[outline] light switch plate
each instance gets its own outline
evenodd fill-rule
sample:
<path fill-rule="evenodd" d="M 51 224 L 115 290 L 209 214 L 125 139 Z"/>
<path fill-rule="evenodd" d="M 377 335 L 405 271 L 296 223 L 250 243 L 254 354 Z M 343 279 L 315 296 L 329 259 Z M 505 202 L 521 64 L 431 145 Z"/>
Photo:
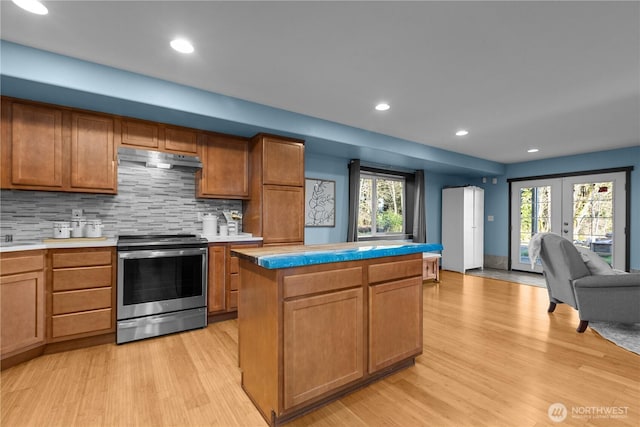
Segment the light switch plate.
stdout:
<path fill-rule="evenodd" d="M 492 215 L 488 215 L 487 220 L 489 222 L 495 221 L 494 220 L 494 216 Z"/>
<path fill-rule="evenodd" d="M 72 209 L 72 218 L 78 218 L 82 217 L 83 211 L 83 209 Z"/>

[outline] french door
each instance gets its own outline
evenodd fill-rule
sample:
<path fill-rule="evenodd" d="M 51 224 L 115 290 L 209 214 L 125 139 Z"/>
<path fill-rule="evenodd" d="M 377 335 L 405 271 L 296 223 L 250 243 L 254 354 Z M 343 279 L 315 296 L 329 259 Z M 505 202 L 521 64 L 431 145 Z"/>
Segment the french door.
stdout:
<path fill-rule="evenodd" d="M 511 182 L 511 268 L 515 270 L 532 271 L 527 247 L 531 237 L 540 232 L 551 232 L 562 235 L 572 241 L 575 245 L 587 248 L 595 252 L 616 269 L 624 270 L 626 261 L 626 172 L 615 172 L 599 174 Z M 534 271 L 543 272 L 539 260 L 534 267 Z"/>

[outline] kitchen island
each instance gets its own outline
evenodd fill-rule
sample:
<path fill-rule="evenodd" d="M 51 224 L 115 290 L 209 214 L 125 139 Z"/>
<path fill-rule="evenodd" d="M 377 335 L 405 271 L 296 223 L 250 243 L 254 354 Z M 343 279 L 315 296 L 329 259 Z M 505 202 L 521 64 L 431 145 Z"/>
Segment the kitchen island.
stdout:
<path fill-rule="evenodd" d="M 240 282 L 238 315 L 239 339 L 239 361 L 242 374 L 242 387 L 270 425 L 281 424 L 366 385 L 395 371 L 412 365 L 416 356 L 422 354 L 422 253 L 442 250 L 440 244 L 417 244 L 395 241 L 376 241 L 322 245 L 266 247 L 232 251 L 240 260 Z"/>

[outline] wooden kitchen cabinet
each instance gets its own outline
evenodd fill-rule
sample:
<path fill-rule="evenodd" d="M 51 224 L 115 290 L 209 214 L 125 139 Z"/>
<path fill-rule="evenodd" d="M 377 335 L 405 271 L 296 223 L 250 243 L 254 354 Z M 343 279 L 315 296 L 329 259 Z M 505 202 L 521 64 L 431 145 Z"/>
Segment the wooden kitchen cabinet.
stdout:
<path fill-rule="evenodd" d="M 115 332 L 115 248 L 107 247 L 105 248 L 58 249 L 49 250 L 50 278 L 48 285 L 51 300 L 47 317 L 49 343 Z"/>
<path fill-rule="evenodd" d="M 215 313 L 225 310 L 226 268 L 226 245 L 209 245 L 208 258 L 208 313 Z"/>
<path fill-rule="evenodd" d="M 351 289 L 298 299 L 284 301 L 283 345 L 284 369 L 284 410 L 289 409 L 364 376 L 363 288 Z"/>
<path fill-rule="evenodd" d="M 121 135 L 120 144 L 127 147 L 134 148 L 152 150 L 160 150 L 160 134 L 159 125 L 156 123 L 138 120 L 123 119 L 121 125 Z"/>
<path fill-rule="evenodd" d="M 422 352 L 422 276 L 369 286 L 369 373 L 374 373 L 395 363 Z"/>
<path fill-rule="evenodd" d="M 200 136 L 199 145 L 203 168 L 196 172 L 196 197 L 206 198 L 245 199 L 249 198 L 249 161 L 248 140 L 244 138 L 221 134 L 205 133 Z"/>
<path fill-rule="evenodd" d="M 249 145 L 250 161 L 250 199 L 243 204 L 243 224 L 244 230 L 263 237 L 265 245 L 300 244 L 304 243 L 304 141 L 264 134 L 258 134 L 252 138 Z"/>
<path fill-rule="evenodd" d="M 193 129 L 167 125 L 160 123 L 148 121 L 125 118 L 121 120 L 121 126 L 120 145 L 131 148 L 167 152 L 177 154 L 197 155 L 197 147 L 198 131 Z"/>
<path fill-rule="evenodd" d="M 97 115 L 82 113 L 71 113 L 71 168 L 70 185 L 72 189 L 80 191 L 86 190 L 91 191 L 102 190 L 109 193 L 115 192 L 117 187 L 116 159 L 114 133 L 115 127 L 114 119 L 108 116 Z"/>
<path fill-rule="evenodd" d="M 268 184 L 288 186 L 304 186 L 304 145 L 299 141 L 292 141 L 278 137 L 262 136 L 263 144 L 263 184 Z"/>
<path fill-rule="evenodd" d="M 7 189 L 99 193 L 115 194 L 117 190 L 117 178 L 115 150 L 115 134 L 116 120 L 107 115 L 80 112 L 76 110 L 2 97 L 2 164 L 1 187 Z"/>
<path fill-rule="evenodd" d="M 267 243 L 301 244 L 304 240 L 304 187 L 279 186 L 275 185 L 263 185 L 263 230 L 262 235 Z"/>
<path fill-rule="evenodd" d="M 62 191 L 65 185 L 63 174 L 63 110 L 48 106 L 16 101 L 2 97 L 2 188 L 18 188 L 55 191 Z"/>
<path fill-rule="evenodd" d="M 8 358 L 45 346 L 45 296 L 44 251 L 34 250 L 35 251 L 13 252 L 0 254 L 0 319 L 1 331 L 0 352 L 3 368 Z"/>
<path fill-rule="evenodd" d="M 209 245 L 208 282 L 208 314 L 215 315 L 226 313 L 236 312 L 238 308 L 239 276 L 238 258 L 230 253 L 232 249 L 239 248 L 253 248 L 262 246 L 260 242 L 222 242 Z"/>

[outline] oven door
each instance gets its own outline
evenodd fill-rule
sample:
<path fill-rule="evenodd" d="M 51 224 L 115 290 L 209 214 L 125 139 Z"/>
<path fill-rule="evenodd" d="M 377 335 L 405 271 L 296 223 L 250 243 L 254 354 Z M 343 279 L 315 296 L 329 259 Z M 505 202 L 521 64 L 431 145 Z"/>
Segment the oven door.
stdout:
<path fill-rule="evenodd" d="M 117 319 L 119 320 L 201 307 L 205 307 L 207 299 L 207 248 L 199 248 L 119 251 L 118 255 L 117 300 Z"/>

